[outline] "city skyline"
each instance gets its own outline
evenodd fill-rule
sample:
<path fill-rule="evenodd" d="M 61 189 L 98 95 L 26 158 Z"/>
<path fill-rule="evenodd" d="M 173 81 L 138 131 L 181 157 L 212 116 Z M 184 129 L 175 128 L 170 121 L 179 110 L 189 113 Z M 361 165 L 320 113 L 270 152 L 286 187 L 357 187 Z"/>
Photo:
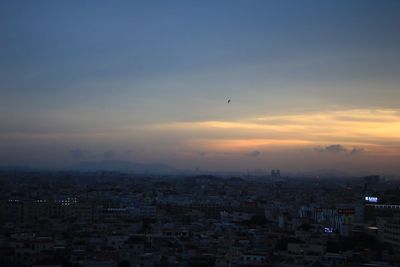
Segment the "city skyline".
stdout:
<path fill-rule="evenodd" d="M 21 2 L 5 1 L 0 4 L 1 57 L 0 66 L 0 165 L 27 165 L 35 167 L 65 168 L 83 161 L 119 160 L 148 163 L 159 162 L 179 169 L 234 170 L 277 168 L 292 172 L 320 169 L 348 170 L 352 172 L 395 174 L 399 172 L 400 144 L 400 87 L 400 38 L 398 34 L 400 1 L 221 1 L 123 2 L 113 3 L 97 1 L 55 3 L 51 1 Z"/>

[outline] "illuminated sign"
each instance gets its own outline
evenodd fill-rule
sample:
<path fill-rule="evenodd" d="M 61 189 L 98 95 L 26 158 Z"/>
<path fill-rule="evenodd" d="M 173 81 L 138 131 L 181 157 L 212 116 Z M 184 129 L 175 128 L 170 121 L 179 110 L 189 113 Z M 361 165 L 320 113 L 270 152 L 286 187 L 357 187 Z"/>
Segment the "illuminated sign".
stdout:
<path fill-rule="evenodd" d="M 365 201 L 369 203 L 377 203 L 378 201 L 378 197 L 366 196 L 365 197 Z"/>
<path fill-rule="evenodd" d="M 339 208 L 338 211 L 339 214 L 347 214 L 347 215 L 351 214 L 355 214 L 355 210 L 351 208 Z"/>
<path fill-rule="evenodd" d="M 331 227 L 324 227 L 323 231 L 325 232 L 323 233 L 333 233 L 333 228 Z"/>

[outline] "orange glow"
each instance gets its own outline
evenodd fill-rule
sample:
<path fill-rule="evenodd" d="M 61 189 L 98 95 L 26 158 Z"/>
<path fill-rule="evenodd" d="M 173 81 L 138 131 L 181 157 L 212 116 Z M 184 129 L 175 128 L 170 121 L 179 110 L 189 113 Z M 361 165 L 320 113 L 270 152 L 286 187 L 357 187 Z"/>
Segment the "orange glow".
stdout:
<path fill-rule="evenodd" d="M 287 140 L 265 139 L 230 139 L 208 140 L 203 140 L 191 140 L 190 143 L 196 147 L 207 147 L 212 150 L 220 150 L 224 151 L 237 150 L 245 150 L 254 149 L 267 146 L 270 147 L 285 147 L 298 146 L 311 145 L 313 142 L 302 140 Z"/>
<path fill-rule="evenodd" d="M 362 147 L 368 150 L 384 151 L 389 150 L 393 151 L 393 146 L 400 146 L 400 110 L 388 110 L 384 109 L 372 110 L 355 109 L 357 110 L 345 110 L 298 114 L 266 116 L 244 119 L 236 121 L 211 121 L 189 122 L 176 122 L 154 125 L 148 128 L 166 133 L 181 135 L 186 145 L 214 150 L 246 150 L 263 147 L 283 148 L 309 146 L 321 146 L 333 144 L 339 144 L 349 147 Z"/>

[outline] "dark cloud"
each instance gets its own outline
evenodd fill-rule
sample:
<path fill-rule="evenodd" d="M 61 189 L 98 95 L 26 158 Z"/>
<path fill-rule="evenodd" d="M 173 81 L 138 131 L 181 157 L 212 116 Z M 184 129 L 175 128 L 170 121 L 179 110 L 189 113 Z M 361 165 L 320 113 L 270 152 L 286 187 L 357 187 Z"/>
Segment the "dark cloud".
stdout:
<path fill-rule="evenodd" d="M 70 154 L 72 158 L 77 159 L 82 159 L 86 158 L 87 154 L 87 151 L 85 151 L 81 149 L 74 149 L 70 151 Z"/>
<path fill-rule="evenodd" d="M 246 153 L 247 156 L 252 157 L 258 157 L 261 153 L 261 152 L 257 150 L 253 150 L 255 151 L 252 151 L 248 153 Z"/>
<path fill-rule="evenodd" d="M 361 153 L 365 151 L 365 149 L 363 148 L 358 148 L 354 147 L 350 149 L 351 148 L 347 148 L 340 144 L 335 144 L 324 147 L 320 147 L 314 148 L 314 150 L 321 153 L 325 152 L 336 153 L 347 153 L 351 155 L 353 155 Z"/>
<path fill-rule="evenodd" d="M 353 148 L 350 152 L 351 155 L 354 155 L 359 154 L 365 152 L 365 149 L 363 148 Z"/>
<path fill-rule="evenodd" d="M 109 150 L 107 152 L 106 150 L 103 154 L 103 157 L 106 159 L 110 159 L 114 158 L 117 154 L 114 150 Z"/>
<path fill-rule="evenodd" d="M 334 145 L 330 145 L 326 147 L 325 148 L 326 151 L 335 153 L 340 152 L 345 152 L 348 150 L 345 147 L 339 144 L 332 144 Z"/>
<path fill-rule="evenodd" d="M 204 157 L 208 154 L 205 152 L 198 152 L 198 156 L 203 157 Z"/>

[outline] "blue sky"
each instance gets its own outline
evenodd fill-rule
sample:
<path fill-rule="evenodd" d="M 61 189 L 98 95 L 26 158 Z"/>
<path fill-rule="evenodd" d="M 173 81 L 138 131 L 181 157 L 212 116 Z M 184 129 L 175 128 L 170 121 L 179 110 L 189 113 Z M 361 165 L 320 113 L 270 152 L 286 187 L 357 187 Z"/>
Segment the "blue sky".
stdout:
<path fill-rule="evenodd" d="M 148 162 L 158 161 L 182 168 L 226 169 L 234 166 L 240 169 L 285 166 L 293 171 L 313 168 L 314 158 L 321 158 L 317 148 L 340 144 L 349 151 L 360 146 L 365 152 L 351 158 L 355 171 L 370 165 L 374 158 L 384 155 L 384 159 L 370 171 L 397 170 L 394 163 L 399 155 L 398 109 L 400 70 L 400 15 L 400 1 L 360 1 L 120 1 L 116 2 L 104 1 L 2 1 L 0 5 L 0 123 L 0 160 L 5 164 L 23 164 L 58 167 L 67 166 L 77 161 L 70 151 L 86 151 L 84 160 L 99 160 L 109 150 L 115 159 Z M 332 131 L 353 133 L 352 141 L 341 138 L 315 138 L 312 130 L 325 122 L 316 120 L 308 127 L 300 145 L 294 137 L 299 134 L 284 122 L 292 116 L 299 116 L 296 125 L 305 118 L 335 117 Z M 338 116 L 345 114 L 360 123 L 372 116 L 374 120 L 389 121 L 387 125 L 358 125 L 364 130 L 362 135 L 344 126 Z M 348 153 L 332 153 L 318 163 L 321 167 L 348 168 Z M 281 125 L 290 134 L 272 134 L 270 129 L 251 127 L 258 118 Z M 289 139 L 294 142 L 287 145 L 273 145 L 253 140 L 275 140 L 273 144 Z M 238 139 L 249 141 L 248 145 L 234 148 Z M 297 165 L 299 157 L 309 160 Z M 376 129 L 387 129 L 384 135 Z M 227 98 L 233 99 L 227 106 Z"/>

